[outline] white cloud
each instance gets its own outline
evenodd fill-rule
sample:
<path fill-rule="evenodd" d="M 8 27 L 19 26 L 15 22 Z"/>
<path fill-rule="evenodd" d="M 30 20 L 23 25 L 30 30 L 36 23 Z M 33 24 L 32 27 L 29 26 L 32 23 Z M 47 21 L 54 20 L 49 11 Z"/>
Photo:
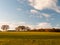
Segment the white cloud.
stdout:
<path fill-rule="evenodd" d="M 52 25 L 50 23 L 46 22 L 41 22 L 43 23 L 39 23 L 37 26 L 37 28 L 52 28 Z"/>
<path fill-rule="evenodd" d="M 36 9 L 41 10 L 45 8 L 47 8 L 55 5 L 56 1 L 57 0 L 29 0 L 31 6 L 32 6 Z"/>
<path fill-rule="evenodd" d="M 10 26 L 10 29 L 14 29 L 14 27 L 16 26 L 14 23 L 11 23 L 11 22 L 0 22 L 0 28 L 2 25 L 9 25 Z M 1 28 L 0 29 L 1 29 Z"/>
<path fill-rule="evenodd" d="M 51 20 L 51 15 L 50 14 L 42 13 L 42 17 L 43 15 L 45 17 L 48 22 L 50 18 Z"/>
<path fill-rule="evenodd" d="M 49 14 L 43 13 L 41 14 L 46 18 L 50 18 L 51 16 Z"/>
<path fill-rule="evenodd" d="M 59 13 L 60 13 L 60 7 L 58 6 L 57 5 L 58 0 L 27 0 L 29 1 L 31 6 L 38 10 L 42 10 L 47 8 L 52 9 Z"/>
<path fill-rule="evenodd" d="M 56 7 L 51 9 L 53 9 L 57 12 L 60 13 L 60 7 L 58 6 L 54 6 Z"/>
<path fill-rule="evenodd" d="M 17 26 L 27 26 L 31 28 L 31 29 L 35 29 L 34 28 L 36 29 L 43 28 L 53 28 L 52 26 L 51 23 L 45 22 L 37 23 L 39 24 L 35 25 L 28 24 L 25 22 L 0 22 L 0 28 L 1 30 L 1 26 L 4 25 L 9 25 L 10 26 L 10 30 L 14 30 Z M 60 28 L 60 25 L 58 23 L 54 28 L 59 28 Z"/>
<path fill-rule="evenodd" d="M 29 16 L 32 17 L 34 16 L 35 18 L 35 16 L 39 18 L 41 18 L 45 17 L 46 20 L 49 20 L 51 17 L 51 15 L 46 13 L 41 13 L 35 10 L 31 10 L 31 13 L 34 14 Z"/>
<path fill-rule="evenodd" d="M 18 26 L 27 26 L 31 28 L 32 30 L 34 26 L 30 24 L 28 24 L 25 22 L 11 22 L 5 21 L 7 22 L 0 22 L 0 28 L 1 30 L 1 26 L 4 25 L 9 25 L 10 28 L 8 29 L 13 30 Z"/>
<path fill-rule="evenodd" d="M 34 10 L 30 10 L 31 13 L 38 13 L 38 11 Z"/>

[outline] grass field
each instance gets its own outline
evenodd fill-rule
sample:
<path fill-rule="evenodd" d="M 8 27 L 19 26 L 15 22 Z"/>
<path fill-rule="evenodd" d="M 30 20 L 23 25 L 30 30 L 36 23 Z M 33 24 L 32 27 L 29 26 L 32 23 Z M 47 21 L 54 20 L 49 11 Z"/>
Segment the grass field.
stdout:
<path fill-rule="evenodd" d="M 60 33 L 54 32 L 0 32 L 0 45 L 60 45 Z"/>

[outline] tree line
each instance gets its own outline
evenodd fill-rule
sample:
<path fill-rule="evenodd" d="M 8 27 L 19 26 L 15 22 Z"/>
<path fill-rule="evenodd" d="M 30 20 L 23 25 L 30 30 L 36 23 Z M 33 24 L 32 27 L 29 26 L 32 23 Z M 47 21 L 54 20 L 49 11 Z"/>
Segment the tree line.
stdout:
<path fill-rule="evenodd" d="M 10 28 L 9 25 L 2 25 L 1 28 L 3 31 L 8 31 L 6 32 L 10 31 L 8 32 L 13 31 L 11 32 L 15 31 L 14 32 L 24 31 L 35 32 L 60 32 L 60 29 L 54 29 L 56 28 L 48 29 L 42 29 L 44 28 L 38 29 L 32 29 L 29 27 L 23 26 L 19 26 L 15 27 L 15 30 L 7 30 Z"/>

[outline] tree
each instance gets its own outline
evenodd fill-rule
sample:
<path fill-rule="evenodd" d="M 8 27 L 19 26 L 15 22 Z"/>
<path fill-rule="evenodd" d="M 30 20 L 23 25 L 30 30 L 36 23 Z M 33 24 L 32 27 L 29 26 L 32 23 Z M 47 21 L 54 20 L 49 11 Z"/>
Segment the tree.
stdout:
<path fill-rule="evenodd" d="M 17 28 L 16 26 L 16 31 L 25 31 L 25 26 L 18 26 Z"/>
<path fill-rule="evenodd" d="M 28 31 L 32 30 L 28 27 L 26 27 L 26 30 Z"/>
<path fill-rule="evenodd" d="M 1 29 L 4 31 L 8 31 L 6 30 L 9 29 L 9 25 L 2 25 Z"/>
<path fill-rule="evenodd" d="M 30 28 L 25 26 L 19 26 L 15 28 L 17 32 L 18 31 L 26 31 L 30 30 Z"/>

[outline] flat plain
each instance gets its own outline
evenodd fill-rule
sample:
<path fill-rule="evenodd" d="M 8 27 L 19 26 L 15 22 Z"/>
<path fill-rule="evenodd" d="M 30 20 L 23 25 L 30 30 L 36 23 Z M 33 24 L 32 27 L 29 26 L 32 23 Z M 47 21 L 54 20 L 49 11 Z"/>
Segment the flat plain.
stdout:
<path fill-rule="evenodd" d="M 58 32 L 0 32 L 0 45 L 60 45 L 60 33 Z"/>

